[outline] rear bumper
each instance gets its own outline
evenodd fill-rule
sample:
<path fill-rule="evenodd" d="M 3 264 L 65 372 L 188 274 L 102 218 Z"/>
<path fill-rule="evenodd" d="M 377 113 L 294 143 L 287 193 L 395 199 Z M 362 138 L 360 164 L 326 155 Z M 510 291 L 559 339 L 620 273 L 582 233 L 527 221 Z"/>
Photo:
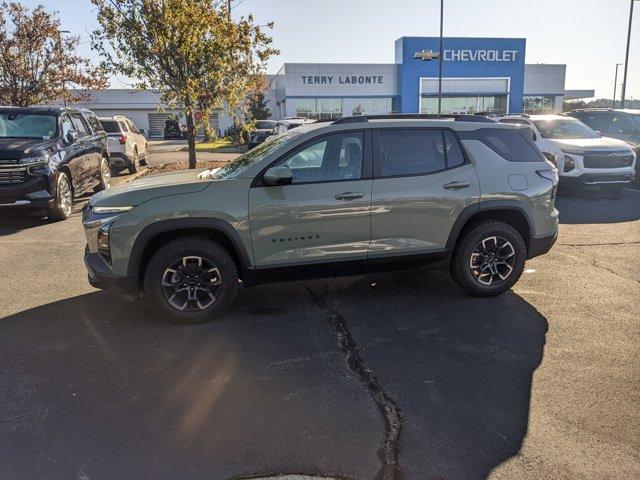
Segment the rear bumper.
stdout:
<path fill-rule="evenodd" d="M 110 165 L 127 166 L 133 162 L 133 156 L 128 155 L 124 152 L 115 152 L 111 151 L 109 155 L 109 161 Z"/>
<path fill-rule="evenodd" d="M 88 281 L 93 287 L 114 292 L 119 295 L 130 298 L 138 298 L 138 284 L 136 276 L 115 276 L 97 253 L 91 254 L 87 247 L 85 250 L 84 262 L 88 273 Z"/>
<path fill-rule="evenodd" d="M 557 230 L 551 235 L 540 237 L 533 237 L 530 241 L 528 252 L 527 259 L 530 259 L 544 254 L 548 252 L 556 242 L 558 234 Z"/>

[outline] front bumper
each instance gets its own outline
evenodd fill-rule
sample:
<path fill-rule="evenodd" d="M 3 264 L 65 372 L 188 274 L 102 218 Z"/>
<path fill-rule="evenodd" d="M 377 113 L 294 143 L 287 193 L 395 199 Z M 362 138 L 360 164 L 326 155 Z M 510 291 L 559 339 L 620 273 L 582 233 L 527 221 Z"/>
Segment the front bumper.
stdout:
<path fill-rule="evenodd" d="M 556 242 L 558 235 L 558 229 L 551 235 L 540 237 L 534 237 L 530 240 L 528 252 L 527 259 L 530 259 L 544 254 L 548 252 Z"/>
<path fill-rule="evenodd" d="M 21 183 L 14 184 L 0 185 L 0 208 L 20 208 L 43 209 L 53 206 L 54 198 L 49 189 L 49 183 L 46 177 L 33 178 Z"/>
<path fill-rule="evenodd" d="M 90 253 L 87 246 L 85 249 L 84 261 L 88 274 L 88 281 L 93 287 L 111 291 L 122 296 L 129 298 L 137 298 L 139 293 L 137 278 L 134 276 L 118 276 L 113 274 L 98 253 Z"/>
<path fill-rule="evenodd" d="M 587 173 L 577 176 L 560 176 L 560 184 L 569 185 L 596 185 L 619 184 L 624 184 L 631 183 L 634 178 L 634 174 L 628 171 L 624 173 Z"/>

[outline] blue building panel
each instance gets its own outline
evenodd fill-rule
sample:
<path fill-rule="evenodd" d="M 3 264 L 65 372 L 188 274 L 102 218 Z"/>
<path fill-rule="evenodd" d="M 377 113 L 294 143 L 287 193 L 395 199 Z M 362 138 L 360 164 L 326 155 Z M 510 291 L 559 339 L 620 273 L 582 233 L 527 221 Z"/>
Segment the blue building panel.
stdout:
<path fill-rule="evenodd" d="M 490 78 L 494 77 L 509 78 L 509 113 L 522 113 L 524 81 L 526 40 L 521 38 L 479 38 L 447 37 L 443 40 L 443 78 Z M 395 61 L 398 66 L 398 110 L 405 113 L 415 113 L 419 111 L 420 97 L 420 78 L 425 77 L 438 78 L 439 59 L 428 61 L 413 57 L 418 52 L 439 52 L 439 37 L 402 37 L 396 41 L 395 49 L 396 57 Z M 481 95 L 488 92 L 456 92 L 456 94 L 472 93 Z"/>

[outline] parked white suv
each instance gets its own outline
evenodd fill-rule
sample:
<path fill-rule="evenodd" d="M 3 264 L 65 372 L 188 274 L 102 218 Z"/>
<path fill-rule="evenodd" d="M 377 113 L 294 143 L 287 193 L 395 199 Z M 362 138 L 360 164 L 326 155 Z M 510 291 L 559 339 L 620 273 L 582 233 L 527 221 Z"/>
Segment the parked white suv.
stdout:
<path fill-rule="evenodd" d="M 549 114 L 545 115 L 511 115 L 498 118 L 499 122 L 527 125 L 533 129 L 534 140 L 547 159 L 556 164 L 563 184 L 575 183 L 583 185 L 597 185 L 607 190 L 618 190 L 633 180 L 636 155 L 629 145 L 624 141 L 603 137 L 581 121 L 565 115 Z"/>
<path fill-rule="evenodd" d="M 139 130 L 131 120 L 124 116 L 114 116 L 112 117 L 99 117 L 99 120 L 108 136 L 108 143 L 110 163 L 113 170 L 118 171 L 127 168 L 131 174 L 136 173 L 140 165 L 146 165 L 148 158 L 147 142 L 144 130 Z"/>

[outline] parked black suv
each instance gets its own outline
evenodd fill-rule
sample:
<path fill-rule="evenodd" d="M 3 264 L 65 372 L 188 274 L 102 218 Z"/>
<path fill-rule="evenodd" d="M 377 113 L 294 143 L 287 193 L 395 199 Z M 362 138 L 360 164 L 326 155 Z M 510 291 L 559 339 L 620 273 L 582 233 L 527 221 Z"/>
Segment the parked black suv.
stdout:
<path fill-rule="evenodd" d="M 109 188 L 110 170 L 108 159 L 107 136 L 96 116 L 88 110 L 82 109 L 47 107 L 0 107 L 0 208 L 22 207 L 46 210 L 50 219 L 64 220 L 70 215 L 74 198 L 91 189 L 97 191 Z"/>

